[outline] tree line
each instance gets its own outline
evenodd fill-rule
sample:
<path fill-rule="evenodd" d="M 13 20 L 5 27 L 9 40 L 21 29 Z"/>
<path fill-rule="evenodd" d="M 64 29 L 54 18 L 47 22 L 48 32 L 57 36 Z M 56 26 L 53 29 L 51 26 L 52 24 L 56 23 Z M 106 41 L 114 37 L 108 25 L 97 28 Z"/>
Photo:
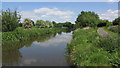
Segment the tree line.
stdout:
<path fill-rule="evenodd" d="M 93 27 L 93 28 L 106 26 L 119 25 L 120 23 L 120 17 L 117 18 L 111 22 L 107 20 L 102 20 L 98 17 L 100 16 L 94 12 L 88 11 L 89 12 L 82 11 L 78 16 L 75 22 L 75 24 L 70 23 L 72 22 L 57 23 L 54 21 L 50 21 L 38 20 L 35 22 L 32 20 L 28 18 L 24 19 L 24 21 L 22 22 L 20 22 L 21 16 L 17 11 L 18 10 L 14 10 L 13 12 L 8 9 L 9 10 L 2 11 L 2 15 L 0 15 L 0 20 L 2 17 L 2 31 L 5 32 L 12 31 L 16 29 L 18 27 L 24 27 L 25 29 L 29 29 L 33 27 L 42 28 L 51 28 L 55 27 L 62 28 L 66 27 L 70 29 L 83 28 L 89 26 L 89 27 Z"/>

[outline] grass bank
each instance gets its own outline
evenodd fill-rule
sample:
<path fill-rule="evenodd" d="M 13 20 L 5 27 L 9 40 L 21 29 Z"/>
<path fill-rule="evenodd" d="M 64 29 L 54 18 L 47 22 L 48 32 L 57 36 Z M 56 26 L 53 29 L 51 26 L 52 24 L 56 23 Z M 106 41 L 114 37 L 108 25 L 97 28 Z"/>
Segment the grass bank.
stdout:
<path fill-rule="evenodd" d="M 73 32 L 73 38 L 71 42 L 67 45 L 67 49 L 69 53 L 68 54 L 71 59 L 71 62 L 75 65 L 79 67 L 80 66 L 118 66 L 120 63 L 120 58 L 119 58 L 120 56 L 118 52 L 119 52 L 118 49 L 119 51 L 120 47 L 118 47 L 118 44 L 117 39 L 110 38 L 104 37 L 100 37 L 97 33 L 97 29 L 93 29 L 91 28 L 86 30 L 82 29 L 78 29 Z"/>
<path fill-rule="evenodd" d="M 108 27 L 104 27 L 104 30 L 109 33 L 115 36 L 120 36 L 120 29 L 119 31 L 120 27 L 120 26 L 112 26 Z"/>
<path fill-rule="evenodd" d="M 17 29 L 11 32 L 3 32 L 2 35 L 2 43 L 3 45 L 6 44 L 17 42 L 25 41 L 31 39 L 31 37 L 40 36 L 47 34 L 58 32 L 64 31 L 68 29 L 66 28 L 39 28 L 41 29 L 37 28 L 27 29 L 21 28 L 17 28 Z"/>

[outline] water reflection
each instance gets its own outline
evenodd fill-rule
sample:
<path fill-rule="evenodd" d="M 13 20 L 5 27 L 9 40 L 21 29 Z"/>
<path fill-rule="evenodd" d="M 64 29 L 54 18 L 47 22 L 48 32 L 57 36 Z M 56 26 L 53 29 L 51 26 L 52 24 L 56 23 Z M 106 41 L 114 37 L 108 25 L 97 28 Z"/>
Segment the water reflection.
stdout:
<path fill-rule="evenodd" d="M 3 59 L 2 64 L 3 62 L 3 66 L 69 66 L 68 62 L 66 61 L 66 57 L 64 55 L 66 50 L 63 48 L 65 48 L 67 43 L 70 42 L 72 33 L 68 33 L 62 32 L 61 33 L 47 34 L 42 36 L 32 37 L 31 38 L 29 41 L 26 41 L 12 44 L 4 45 L 3 45 L 2 49 L 3 47 L 2 53 L 3 58 L 1 59 Z"/>
<path fill-rule="evenodd" d="M 19 64 L 20 60 L 22 57 L 22 56 L 19 50 L 17 49 L 13 49 L 15 50 L 9 50 L 3 51 L 2 60 L 3 64 L 2 62 L 3 66 L 5 65 L 6 66 L 10 66 Z"/>
<path fill-rule="evenodd" d="M 51 38 L 51 39 L 44 42 L 38 42 L 38 41 L 33 42 L 33 45 L 39 45 L 39 46 L 43 46 L 46 47 L 46 46 L 50 46 L 51 45 L 51 46 L 56 46 L 55 44 L 65 43 L 70 41 L 70 35 L 69 35 L 63 32 L 61 32 L 61 34 L 58 34 L 56 35 L 56 38 Z M 62 35 L 61 35 L 62 34 Z"/>
<path fill-rule="evenodd" d="M 29 41 L 26 41 L 17 43 L 7 44 L 2 46 L 2 64 L 3 66 L 7 66 L 18 65 L 18 62 L 19 64 L 21 57 L 22 59 L 22 54 L 21 56 L 19 49 L 23 47 L 30 47 L 33 41 L 37 41 L 36 40 L 40 42 L 44 42 L 45 40 L 49 40 L 50 38 L 55 36 L 57 34 L 55 33 L 53 34 L 47 34 L 43 36 L 32 37 Z"/>

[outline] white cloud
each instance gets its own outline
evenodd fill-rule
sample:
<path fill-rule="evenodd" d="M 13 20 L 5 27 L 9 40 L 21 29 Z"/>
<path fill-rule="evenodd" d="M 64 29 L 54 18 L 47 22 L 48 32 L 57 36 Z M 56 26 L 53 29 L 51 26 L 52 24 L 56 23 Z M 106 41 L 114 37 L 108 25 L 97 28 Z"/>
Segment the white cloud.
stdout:
<path fill-rule="evenodd" d="M 20 13 L 21 17 L 22 17 L 21 21 L 22 21 L 26 18 L 29 18 L 35 21 L 35 20 L 39 19 L 39 16 L 34 13 L 32 12 L 34 11 L 23 11 L 21 12 Z"/>
<path fill-rule="evenodd" d="M 40 9 L 36 9 L 32 11 L 23 11 L 19 13 L 21 14 L 23 19 L 28 18 L 33 19 L 35 21 L 38 19 L 48 20 L 52 21 L 54 19 L 59 22 L 71 21 L 72 15 L 75 13 L 71 11 L 62 11 L 57 8 L 38 8 Z"/>
<path fill-rule="evenodd" d="M 112 10 L 110 9 L 108 10 L 104 13 L 98 13 L 100 17 L 100 19 L 109 19 L 107 20 L 111 21 L 118 17 L 118 10 Z"/>
<path fill-rule="evenodd" d="M 74 14 L 72 11 L 61 11 L 57 8 L 49 9 L 51 8 L 38 8 L 40 9 L 35 9 L 34 12 L 40 14 L 44 14 L 40 17 L 46 17 L 57 16 L 62 19 L 66 19 L 71 18 L 71 15 Z"/>

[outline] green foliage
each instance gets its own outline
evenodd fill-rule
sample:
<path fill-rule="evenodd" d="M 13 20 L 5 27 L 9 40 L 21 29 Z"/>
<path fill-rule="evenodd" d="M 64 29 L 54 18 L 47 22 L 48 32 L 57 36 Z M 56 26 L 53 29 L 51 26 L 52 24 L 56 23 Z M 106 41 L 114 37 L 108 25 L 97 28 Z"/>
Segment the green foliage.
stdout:
<path fill-rule="evenodd" d="M 97 27 L 109 26 L 112 25 L 110 24 L 112 23 L 107 20 L 100 20 L 100 23 L 98 23 Z"/>
<path fill-rule="evenodd" d="M 63 25 L 63 27 L 66 27 L 70 29 L 74 28 L 74 24 L 73 24 L 70 22 L 65 22 Z"/>
<path fill-rule="evenodd" d="M 19 23 L 19 27 L 22 27 L 24 25 L 21 23 Z"/>
<path fill-rule="evenodd" d="M 96 27 L 99 22 L 99 16 L 93 12 L 88 11 L 90 12 L 86 12 L 82 11 L 81 14 L 79 14 L 77 18 L 75 23 L 81 27 L 85 27 L 88 26 L 92 27 Z"/>
<path fill-rule="evenodd" d="M 26 29 L 32 28 L 33 24 L 33 21 L 30 19 L 26 18 L 23 23 L 23 27 Z"/>
<path fill-rule="evenodd" d="M 18 28 L 18 24 L 20 21 L 21 16 L 20 16 L 16 10 L 13 12 L 9 11 L 11 10 L 9 9 L 5 11 L 2 11 L 2 30 L 3 32 L 12 31 L 16 29 L 17 26 Z"/>
<path fill-rule="evenodd" d="M 114 37 L 110 38 L 112 37 L 104 37 L 103 39 L 103 37 L 99 39 L 99 43 L 98 43 L 97 47 L 103 48 L 103 50 L 108 52 L 108 53 L 111 55 L 107 57 L 110 59 L 110 64 L 114 66 L 118 66 L 120 63 L 120 54 L 117 52 L 120 52 L 120 46 L 119 48 L 120 44 L 119 46 L 120 41 L 120 37 L 116 38 Z"/>
<path fill-rule="evenodd" d="M 56 23 L 55 27 L 57 27 L 62 28 L 64 24 L 65 23 Z"/>
<path fill-rule="evenodd" d="M 109 28 L 109 30 L 115 33 L 119 33 L 120 35 L 120 26 L 113 26 Z"/>
<path fill-rule="evenodd" d="M 6 44 L 17 42 L 25 41 L 30 39 L 32 37 L 36 36 L 43 35 L 51 33 L 60 32 L 66 30 L 66 28 L 61 28 L 63 29 L 57 28 L 43 28 L 39 29 L 37 28 L 33 28 L 29 30 L 27 30 L 21 27 L 18 28 L 11 32 L 2 32 L 2 43 L 3 45 Z"/>
<path fill-rule="evenodd" d="M 99 41 L 98 45 L 97 46 L 104 49 L 105 50 L 111 53 L 111 52 L 115 52 L 117 50 L 118 46 L 118 39 L 109 37 L 102 37 L 104 38 L 100 38 Z"/>
<path fill-rule="evenodd" d="M 56 22 L 54 21 L 52 21 L 53 25 L 56 25 Z"/>
<path fill-rule="evenodd" d="M 119 17 L 114 20 L 113 21 L 113 25 L 120 25 L 120 17 Z"/>
<path fill-rule="evenodd" d="M 74 30 L 75 28 L 74 24 L 73 24 L 70 22 L 66 22 L 62 23 L 58 23 L 54 24 L 54 27 L 63 28 L 68 28 L 70 30 Z"/>
<path fill-rule="evenodd" d="M 78 29 L 73 32 L 73 38 L 71 42 L 67 45 L 67 49 L 69 53 L 70 58 L 71 56 L 71 62 L 72 60 L 73 64 L 79 67 L 80 66 L 118 66 L 120 63 L 120 58 L 117 56 L 120 56 L 119 52 L 118 54 L 119 51 L 117 50 L 120 50 L 120 47 L 118 47 L 117 39 L 115 38 L 116 39 L 110 38 L 104 38 L 99 36 L 96 31 L 98 29 L 93 29 L 91 28 L 87 30 L 82 29 Z"/>
<path fill-rule="evenodd" d="M 37 20 L 36 23 L 36 27 L 41 28 L 50 28 L 54 26 L 53 22 L 40 20 Z"/>

